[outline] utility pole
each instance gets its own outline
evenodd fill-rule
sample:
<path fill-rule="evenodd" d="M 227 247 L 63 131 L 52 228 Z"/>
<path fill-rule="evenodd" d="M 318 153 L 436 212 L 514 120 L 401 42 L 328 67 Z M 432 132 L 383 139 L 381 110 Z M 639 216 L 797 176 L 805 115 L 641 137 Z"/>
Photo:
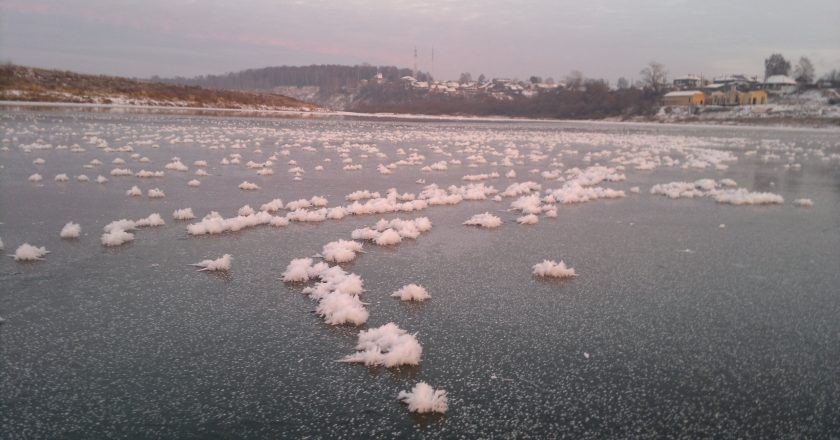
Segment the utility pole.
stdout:
<path fill-rule="evenodd" d="M 413 75 L 416 80 L 417 77 L 418 70 L 417 63 L 417 49 L 415 45 L 414 50 L 414 58 L 413 71 Z"/>

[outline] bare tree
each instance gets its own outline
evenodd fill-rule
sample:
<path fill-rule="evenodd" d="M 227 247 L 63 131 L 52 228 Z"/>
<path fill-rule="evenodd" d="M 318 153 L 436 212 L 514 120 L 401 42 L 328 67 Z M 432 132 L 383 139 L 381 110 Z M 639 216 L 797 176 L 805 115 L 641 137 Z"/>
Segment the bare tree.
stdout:
<path fill-rule="evenodd" d="M 836 69 L 833 69 L 825 74 L 821 79 L 822 81 L 826 81 L 833 84 L 834 85 L 840 85 L 840 70 Z"/>
<path fill-rule="evenodd" d="M 566 87 L 571 90 L 576 90 L 582 88 L 584 83 L 584 76 L 582 72 L 577 70 L 573 70 L 570 74 L 566 76 Z"/>
<path fill-rule="evenodd" d="M 625 78 L 624 77 L 620 77 L 617 81 L 617 88 L 620 90 L 629 89 L 630 85 L 629 81 Z"/>
<path fill-rule="evenodd" d="M 808 84 L 813 83 L 815 77 L 815 73 L 814 66 L 808 58 L 804 56 L 800 58 L 798 63 L 794 70 L 794 76 L 797 82 Z"/>
<path fill-rule="evenodd" d="M 791 69 L 791 65 L 782 55 L 777 53 L 778 54 L 772 54 L 769 58 L 765 59 L 765 80 L 769 77 L 775 75 L 788 75 Z"/>
<path fill-rule="evenodd" d="M 529 78 L 529 82 L 533 84 L 538 84 L 543 82 L 542 78 L 538 76 L 532 76 Z"/>
<path fill-rule="evenodd" d="M 486 77 L 483 73 L 481 74 L 480 74 L 477 80 L 478 83 L 481 84 L 485 83 L 486 81 Z"/>
<path fill-rule="evenodd" d="M 471 73 L 467 72 L 460 74 L 459 81 L 457 81 L 461 84 L 469 83 L 472 82 L 472 78 Z"/>
<path fill-rule="evenodd" d="M 645 68 L 640 71 L 641 79 L 644 88 L 648 88 L 656 93 L 659 93 L 663 91 L 667 83 L 667 73 L 665 66 L 655 61 L 651 61 Z"/>

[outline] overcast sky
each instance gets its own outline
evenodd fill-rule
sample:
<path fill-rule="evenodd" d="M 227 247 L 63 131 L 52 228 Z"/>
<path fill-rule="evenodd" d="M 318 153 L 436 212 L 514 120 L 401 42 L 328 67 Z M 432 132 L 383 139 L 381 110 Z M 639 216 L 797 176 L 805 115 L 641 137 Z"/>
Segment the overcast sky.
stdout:
<path fill-rule="evenodd" d="M 840 67 L 840 0 L 630 0 L 626 1 L 590 0 L 571 1 L 529 0 L 299 0 L 0 0 L 0 60 L 33 66 L 136 77 L 209 74 L 275 65 L 338 64 L 412 65 L 415 45 L 419 52 L 419 67 L 440 79 L 457 79 L 460 72 L 499 77 L 551 76 L 559 80 L 576 68 L 588 77 L 635 78 L 647 61 L 656 60 L 665 65 L 671 77 L 691 72 L 711 76 L 728 73 L 763 74 L 763 59 L 777 51 L 794 62 L 802 55 L 810 58 L 819 74 Z"/>

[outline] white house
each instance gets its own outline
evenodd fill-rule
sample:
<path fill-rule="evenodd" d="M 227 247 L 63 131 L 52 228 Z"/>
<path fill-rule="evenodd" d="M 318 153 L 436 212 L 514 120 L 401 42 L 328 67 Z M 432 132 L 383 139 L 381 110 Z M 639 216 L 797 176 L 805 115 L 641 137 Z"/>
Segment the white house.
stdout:
<path fill-rule="evenodd" d="M 774 75 L 764 79 L 763 88 L 770 94 L 777 94 L 781 95 L 795 92 L 798 88 L 798 85 L 794 79 L 786 75 Z"/>
<path fill-rule="evenodd" d="M 676 78 L 673 81 L 674 86 L 682 90 L 693 89 L 704 86 L 704 80 L 700 76 L 689 74 L 684 76 Z"/>

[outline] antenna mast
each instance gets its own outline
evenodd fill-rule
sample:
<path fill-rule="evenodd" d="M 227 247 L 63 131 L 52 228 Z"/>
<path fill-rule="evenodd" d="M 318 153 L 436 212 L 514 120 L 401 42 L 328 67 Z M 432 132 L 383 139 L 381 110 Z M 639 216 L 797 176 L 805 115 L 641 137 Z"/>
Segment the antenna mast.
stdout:
<path fill-rule="evenodd" d="M 431 68 L 429 73 L 433 75 L 434 67 L 434 47 L 432 47 L 431 56 Z"/>
<path fill-rule="evenodd" d="M 414 58 L 413 71 L 413 75 L 416 79 L 417 77 L 417 72 L 418 74 L 417 67 L 417 49 L 415 45 L 414 50 Z"/>

